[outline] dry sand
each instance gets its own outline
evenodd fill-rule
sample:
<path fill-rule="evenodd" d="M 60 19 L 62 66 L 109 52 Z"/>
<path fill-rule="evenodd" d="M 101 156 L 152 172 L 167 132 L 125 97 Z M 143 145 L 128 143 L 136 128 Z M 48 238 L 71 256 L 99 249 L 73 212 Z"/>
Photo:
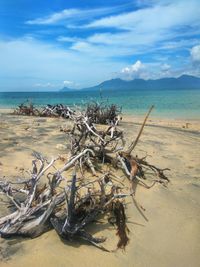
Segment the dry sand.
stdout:
<path fill-rule="evenodd" d="M 82 242 L 63 243 L 53 230 L 36 239 L 14 239 L 6 240 L 0 239 L 0 267 L 19 267 L 24 266 L 33 267 L 37 266 L 60 267 L 90 266 L 131 267 L 198 267 L 200 262 L 200 121 L 176 121 L 151 119 L 146 127 L 135 152 L 139 155 L 149 155 L 149 161 L 162 167 L 167 167 L 171 169 L 168 175 L 171 181 L 167 189 L 159 184 L 148 190 L 138 186 L 136 193 L 137 199 L 146 210 L 145 214 L 149 218 L 148 222 L 144 221 L 131 202 L 128 206 L 127 213 L 129 217 L 128 226 L 130 230 L 130 242 L 125 251 L 118 251 L 111 253 L 103 252 L 94 247 Z M 65 122 L 61 119 L 26 117 L 13 117 L 3 112 L 0 115 L 0 169 L 1 177 L 5 176 L 11 179 L 25 175 L 24 171 L 31 167 L 32 154 L 33 150 L 39 151 L 48 157 L 65 154 L 66 148 L 62 145 L 66 143 L 66 136 L 58 129 Z M 116 248 L 117 240 L 115 231 L 108 223 L 89 228 L 90 232 L 98 236 L 107 236 L 105 247 L 112 249 Z M 127 116 L 121 125 L 129 139 L 136 137 L 142 119 Z M 0 213 L 5 212 L 5 208 L 1 206 Z"/>

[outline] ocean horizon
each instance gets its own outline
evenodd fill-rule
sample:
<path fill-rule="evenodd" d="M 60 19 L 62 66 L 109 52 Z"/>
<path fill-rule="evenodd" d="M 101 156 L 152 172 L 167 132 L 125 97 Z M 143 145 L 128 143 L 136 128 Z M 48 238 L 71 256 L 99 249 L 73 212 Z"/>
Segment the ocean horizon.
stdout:
<path fill-rule="evenodd" d="M 200 119 L 200 90 L 193 90 L 189 89 L 190 90 L 125 90 L 110 90 L 101 92 L 97 91 L 49 92 L 0 92 L 0 108 L 8 108 L 14 109 L 19 105 L 28 101 L 33 103 L 36 107 L 43 107 L 48 104 L 62 104 L 70 106 L 77 106 L 84 107 L 88 102 L 92 101 L 105 102 L 109 104 L 115 104 L 122 108 L 122 113 L 138 115 L 143 115 L 151 105 L 156 106 L 151 116 L 163 118 L 180 119 Z"/>

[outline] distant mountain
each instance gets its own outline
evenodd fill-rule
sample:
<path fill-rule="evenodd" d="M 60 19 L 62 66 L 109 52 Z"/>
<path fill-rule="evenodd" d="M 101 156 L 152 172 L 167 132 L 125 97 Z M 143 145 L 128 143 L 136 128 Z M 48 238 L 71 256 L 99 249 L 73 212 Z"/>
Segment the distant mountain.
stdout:
<path fill-rule="evenodd" d="M 140 79 L 136 79 L 128 81 L 123 80 L 119 78 L 108 80 L 103 82 L 98 85 L 91 87 L 80 89 L 82 90 L 93 91 L 98 90 L 96 91 L 103 90 L 101 91 L 108 90 L 146 90 L 144 89 L 153 90 L 174 90 L 195 89 L 200 89 L 200 78 L 188 75 L 183 75 L 178 78 L 163 78 L 155 80 L 150 79 L 148 80 Z M 72 89 L 67 88 L 67 91 L 64 87 L 61 91 L 65 92 L 70 90 L 70 91 L 74 90 Z"/>

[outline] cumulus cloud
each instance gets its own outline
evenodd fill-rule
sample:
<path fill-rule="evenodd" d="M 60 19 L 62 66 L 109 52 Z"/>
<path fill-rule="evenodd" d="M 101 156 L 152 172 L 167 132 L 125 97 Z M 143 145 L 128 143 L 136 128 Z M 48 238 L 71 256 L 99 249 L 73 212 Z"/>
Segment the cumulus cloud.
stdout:
<path fill-rule="evenodd" d="M 192 61 L 195 63 L 200 63 L 200 45 L 199 45 L 192 47 L 191 52 L 190 50 Z"/>
<path fill-rule="evenodd" d="M 65 80 L 64 82 L 63 80 L 63 85 L 66 87 L 71 86 L 75 83 L 72 81 Z"/>
<path fill-rule="evenodd" d="M 136 78 L 140 78 L 144 77 L 144 75 L 145 65 L 139 60 L 137 61 L 133 64 L 134 65 L 128 66 L 122 69 L 120 73 L 122 78 L 128 80 L 130 80 Z"/>
<path fill-rule="evenodd" d="M 140 60 L 139 60 L 134 63 L 136 64 L 134 64 L 129 67 L 127 67 L 123 68 L 121 72 L 124 73 L 128 73 L 126 74 L 133 73 L 137 73 L 139 72 L 142 67 L 143 69 L 143 65 Z"/>
<path fill-rule="evenodd" d="M 147 80 L 150 79 L 157 79 L 167 77 L 177 77 L 182 75 L 187 68 L 188 71 L 189 66 L 184 66 L 184 68 L 172 68 L 171 64 L 166 63 L 154 62 L 143 63 L 139 60 L 132 65 L 124 67 L 120 72 L 116 74 L 116 77 L 120 77 L 122 79 L 126 80 L 130 80 L 139 78 Z M 190 74 L 191 74 L 193 70 L 191 68 L 190 70 Z"/>

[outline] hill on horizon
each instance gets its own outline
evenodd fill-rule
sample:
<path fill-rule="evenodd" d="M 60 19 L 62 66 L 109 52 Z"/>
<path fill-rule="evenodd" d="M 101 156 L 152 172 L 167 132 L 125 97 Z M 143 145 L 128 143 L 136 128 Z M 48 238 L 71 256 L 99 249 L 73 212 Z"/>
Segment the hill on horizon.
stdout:
<path fill-rule="evenodd" d="M 198 77 L 187 75 L 183 75 L 177 78 L 162 78 L 154 80 L 150 79 L 148 80 L 140 79 L 136 79 L 128 81 L 117 78 L 105 81 L 95 86 L 79 89 L 74 89 L 66 87 L 62 88 L 59 92 L 65 92 L 83 90 L 88 91 L 109 90 L 133 90 L 137 89 L 142 90 L 146 89 L 150 90 L 154 89 L 155 90 L 163 89 L 167 90 L 196 89 L 200 89 L 200 78 Z"/>

